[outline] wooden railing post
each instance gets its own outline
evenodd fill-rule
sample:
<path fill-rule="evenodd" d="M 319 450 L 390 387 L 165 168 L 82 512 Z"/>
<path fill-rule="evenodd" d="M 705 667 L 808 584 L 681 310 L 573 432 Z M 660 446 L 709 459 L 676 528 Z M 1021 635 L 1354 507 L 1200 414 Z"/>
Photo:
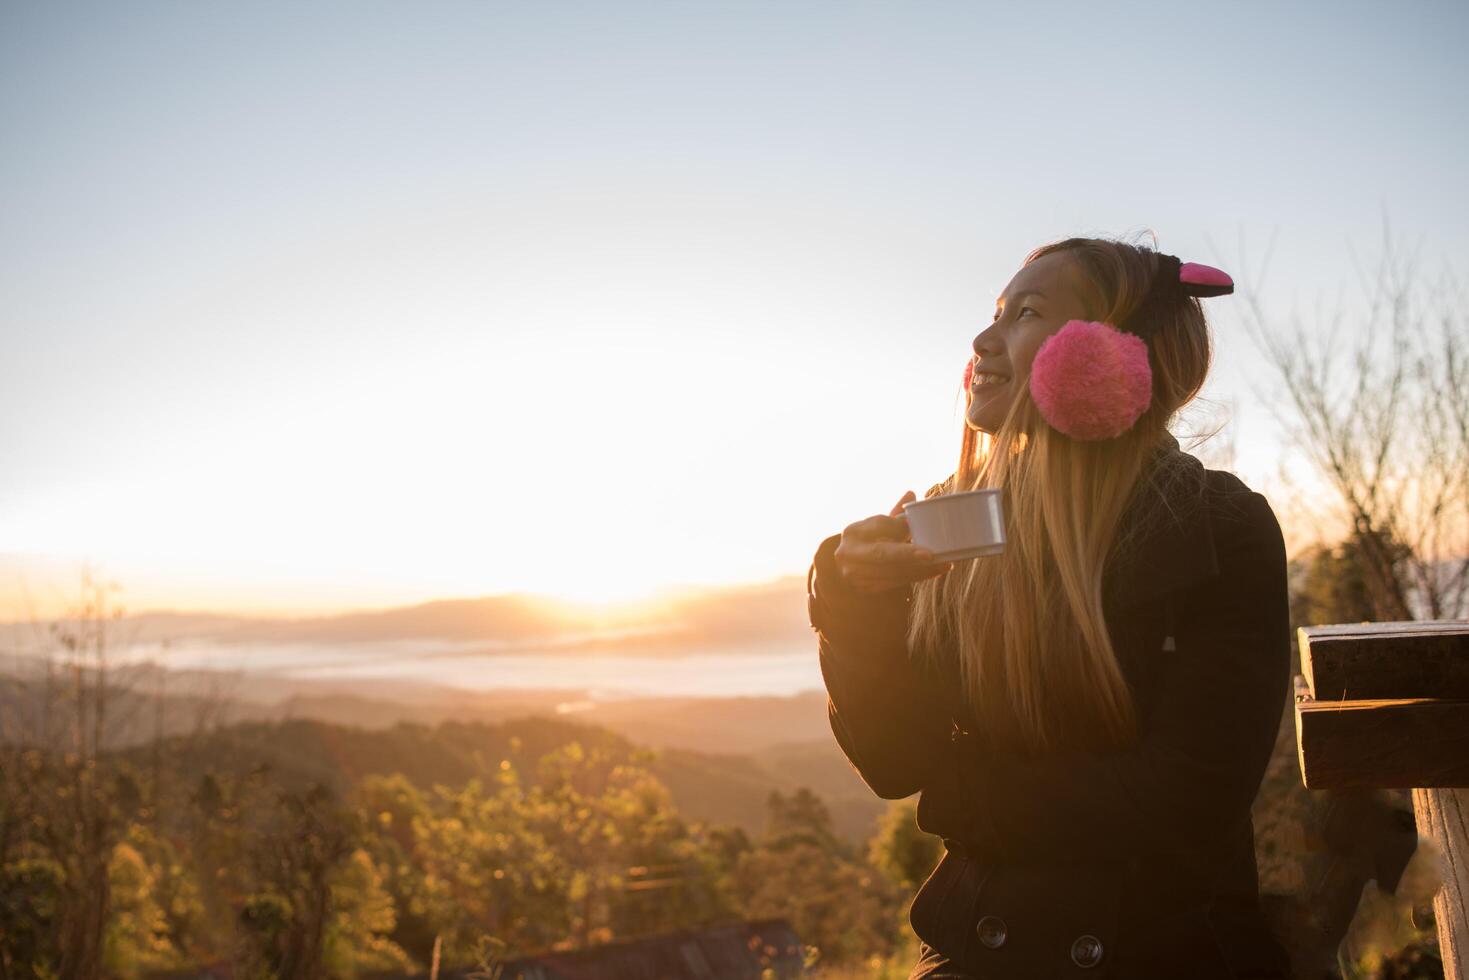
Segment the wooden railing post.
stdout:
<path fill-rule="evenodd" d="M 1438 852 L 1439 870 L 1442 883 L 1433 902 L 1440 946 L 1447 980 L 1469 977 L 1469 790 L 1442 788 L 1414 788 L 1413 793 L 1414 810 L 1420 834 L 1432 841 Z"/>
<path fill-rule="evenodd" d="M 1446 980 L 1469 980 L 1469 788 L 1469 620 L 1306 627 L 1299 631 L 1302 676 L 1296 678 L 1295 716 L 1299 759 L 1304 785 L 1310 789 L 1411 788 L 1418 833 L 1437 854 L 1441 883 L 1432 903 Z"/>

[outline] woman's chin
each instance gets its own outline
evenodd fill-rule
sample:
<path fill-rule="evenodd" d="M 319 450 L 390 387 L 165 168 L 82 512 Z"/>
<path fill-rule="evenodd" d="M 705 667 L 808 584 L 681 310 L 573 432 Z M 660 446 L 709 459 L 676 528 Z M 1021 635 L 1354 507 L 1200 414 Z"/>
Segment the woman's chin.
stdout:
<path fill-rule="evenodd" d="M 970 429 L 993 435 L 1001 425 L 1009 405 L 1008 392 L 1001 387 L 1008 386 L 1008 381 L 1000 384 L 985 385 L 973 390 L 970 395 L 966 413 L 966 423 Z"/>
<path fill-rule="evenodd" d="M 978 417 L 972 413 L 967 413 L 965 420 L 967 427 L 972 430 L 989 434 L 993 434 L 995 429 L 995 424 L 989 420 L 982 417 Z"/>

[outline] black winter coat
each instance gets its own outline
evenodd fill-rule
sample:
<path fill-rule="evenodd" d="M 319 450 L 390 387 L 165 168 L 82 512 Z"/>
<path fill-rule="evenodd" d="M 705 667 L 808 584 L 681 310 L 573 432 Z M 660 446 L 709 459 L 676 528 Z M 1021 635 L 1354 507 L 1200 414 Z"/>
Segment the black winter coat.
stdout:
<path fill-rule="evenodd" d="M 1168 436 L 1128 508 L 1118 540 L 1133 532 L 1136 546 L 1115 551 L 1103 574 L 1104 611 L 1110 635 L 1139 710 L 1141 740 L 1128 748 L 1021 760 L 984 749 L 959 694 L 957 673 L 917 669 L 908 658 L 905 636 L 910 589 L 863 595 L 845 586 L 832 558 L 840 534 L 822 541 L 808 576 L 808 603 L 827 691 L 830 725 L 843 752 L 869 787 L 883 799 L 919 794 L 917 826 L 944 839 L 947 852 L 912 901 L 909 920 L 917 936 L 962 970 L 981 978 L 1191 978 L 1289 977 L 1289 957 L 1261 918 L 1250 809 L 1274 744 L 1289 685 L 1290 643 L 1285 551 L 1279 524 L 1267 501 L 1229 473 L 1206 469 Z"/>

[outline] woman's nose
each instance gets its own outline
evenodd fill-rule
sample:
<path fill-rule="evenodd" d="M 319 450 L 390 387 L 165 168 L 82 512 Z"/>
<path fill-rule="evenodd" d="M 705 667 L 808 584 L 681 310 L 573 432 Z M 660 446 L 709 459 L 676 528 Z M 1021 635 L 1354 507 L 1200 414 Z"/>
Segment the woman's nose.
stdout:
<path fill-rule="evenodd" d="M 1003 346 L 1000 340 L 997 323 L 990 326 L 976 336 L 972 343 L 972 349 L 976 356 L 983 358 L 989 356 L 994 356 L 1001 352 Z"/>

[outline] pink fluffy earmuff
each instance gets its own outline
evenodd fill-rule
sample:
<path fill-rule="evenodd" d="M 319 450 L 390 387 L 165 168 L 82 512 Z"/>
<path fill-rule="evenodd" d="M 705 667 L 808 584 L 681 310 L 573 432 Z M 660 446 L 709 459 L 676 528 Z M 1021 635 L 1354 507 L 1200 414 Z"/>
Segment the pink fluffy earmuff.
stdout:
<path fill-rule="evenodd" d="M 1106 323 L 1073 319 L 1043 342 L 1032 360 L 1029 386 L 1032 397 L 1043 418 L 1055 429 L 1077 440 L 1112 439 L 1129 429 L 1147 409 L 1152 397 L 1152 378 L 1146 342 L 1136 335 L 1125 333 Z"/>
<path fill-rule="evenodd" d="M 1100 322 L 1072 319 L 1040 345 L 1031 364 L 1029 391 L 1044 420 L 1056 430 L 1077 440 L 1105 440 L 1122 435 L 1144 414 L 1152 400 L 1152 379 L 1147 340 L 1159 324 L 1158 313 L 1185 296 L 1220 296 L 1234 291 L 1232 279 L 1219 269 L 1195 263 L 1181 263 L 1176 257 L 1158 254 L 1159 268 L 1148 296 L 1122 327 Z"/>

